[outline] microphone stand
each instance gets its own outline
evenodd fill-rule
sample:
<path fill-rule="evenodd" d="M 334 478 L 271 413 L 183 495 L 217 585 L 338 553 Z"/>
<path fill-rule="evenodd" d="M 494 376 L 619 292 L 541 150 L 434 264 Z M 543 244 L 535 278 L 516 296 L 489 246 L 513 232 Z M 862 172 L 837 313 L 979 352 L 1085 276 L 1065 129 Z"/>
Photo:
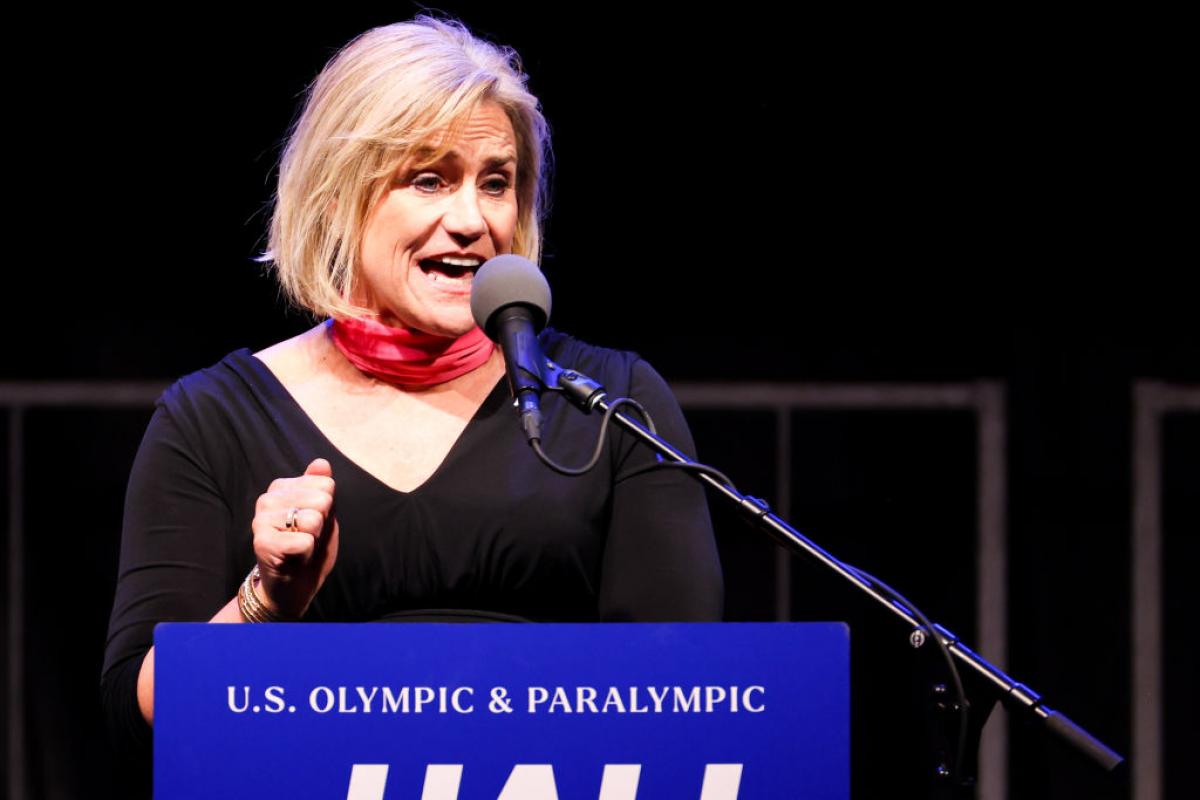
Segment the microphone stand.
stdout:
<path fill-rule="evenodd" d="M 1059 712 L 1048 707 L 1038 693 L 1015 680 L 966 646 L 957 636 L 939 624 L 922 624 L 919 612 L 889 595 L 886 585 L 843 563 L 773 513 L 764 501 L 743 494 L 700 469 L 686 471 L 737 508 L 744 519 L 791 552 L 811 558 L 873 600 L 909 629 L 909 643 L 920 650 L 932 635 L 937 637 L 960 667 L 966 667 L 964 684 L 969 687 L 967 741 L 960 745 L 964 763 L 953 764 L 953 772 L 944 764 L 939 765 L 936 773 L 945 777 L 959 775 L 951 796 L 972 796 L 974 780 L 973 769 L 983 725 L 997 699 L 1011 712 L 1030 720 L 1108 771 L 1114 771 L 1125 759 Z M 610 404 L 602 385 L 580 373 L 565 369 L 546 358 L 537 378 L 546 389 L 563 393 L 571 403 L 586 413 L 609 411 Z M 664 458 L 681 465 L 702 466 L 630 417 L 616 410 L 610 416 L 624 429 Z M 959 712 L 943 684 L 934 687 L 934 710 L 941 712 Z"/>

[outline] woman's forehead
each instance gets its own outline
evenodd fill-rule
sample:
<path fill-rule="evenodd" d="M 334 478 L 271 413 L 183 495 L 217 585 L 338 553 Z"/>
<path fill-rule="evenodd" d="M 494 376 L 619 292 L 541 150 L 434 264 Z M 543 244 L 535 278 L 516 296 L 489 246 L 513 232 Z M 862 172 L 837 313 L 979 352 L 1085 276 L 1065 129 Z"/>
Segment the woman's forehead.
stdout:
<path fill-rule="evenodd" d="M 512 122 L 503 107 L 493 101 L 485 101 L 448 124 L 432 132 L 410 148 L 404 160 L 404 164 L 422 166 L 448 159 L 467 161 L 477 161 L 491 166 L 517 162 L 518 151 L 516 138 Z"/>

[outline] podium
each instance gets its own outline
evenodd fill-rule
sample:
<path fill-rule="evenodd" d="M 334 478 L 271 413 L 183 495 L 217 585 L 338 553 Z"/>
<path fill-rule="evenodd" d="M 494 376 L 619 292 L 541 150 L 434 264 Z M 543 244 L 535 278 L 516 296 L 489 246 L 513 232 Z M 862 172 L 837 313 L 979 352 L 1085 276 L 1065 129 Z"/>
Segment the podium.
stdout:
<path fill-rule="evenodd" d="M 331 798 L 357 800 L 844 800 L 849 797 L 849 630 L 838 623 L 606 624 L 497 625 L 427 624 L 161 624 L 156 630 L 154 781 L 156 798 Z"/>

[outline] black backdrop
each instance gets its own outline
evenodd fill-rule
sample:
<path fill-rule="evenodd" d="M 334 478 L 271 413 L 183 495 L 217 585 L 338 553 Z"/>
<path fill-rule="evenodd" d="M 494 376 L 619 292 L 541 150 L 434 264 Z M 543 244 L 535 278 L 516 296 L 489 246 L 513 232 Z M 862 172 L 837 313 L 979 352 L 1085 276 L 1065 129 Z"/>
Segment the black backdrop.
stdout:
<path fill-rule="evenodd" d="M 1180 145 L 1189 139 L 1166 22 L 1089 16 L 884 17 L 862 11 L 786 15 L 751 7 L 680 15 L 595 3 L 560 10 L 445 4 L 478 32 L 517 47 L 553 127 L 557 173 L 544 265 L 555 291 L 555 325 L 594 342 L 641 351 L 670 381 L 884 382 L 1003 381 L 1008 390 L 1010 670 L 1119 750 L 1129 751 L 1131 384 L 1138 377 L 1200 382 L 1200 343 L 1183 269 L 1191 262 L 1169 244 L 1185 218 L 1180 193 L 1196 176 Z M 241 15 L 48 16 L 10 30 L 9 72 L 18 114 L 10 170 L 23 195 L 10 229 L 10 339 L 3 380 L 174 379 L 243 346 L 261 348 L 310 324 L 283 307 L 270 280 L 250 259 L 261 246 L 273 163 L 302 89 L 338 45 L 365 28 L 410 16 L 416 7 L 397 3 L 386 9 Z M 114 576 L 123 480 L 147 415 L 141 412 L 30 411 L 25 469 L 28 782 L 34 797 L 121 796 L 100 732 L 94 692 Z M 974 439 L 968 417 L 897 414 L 797 414 L 794 521 L 827 546 L 887 578 L 968 639 L 973 631 Z M 1166 426 L 1167 623 L 1183 620 L 1183 571 L 1192 560 L 1200 454 L 1195 415 L 1177 414 Z M 1128 797 L 1128 792 L 1026 731 L 1013 731 L 1010 779 L 1013 797 Z M 769 496 L 775 475 L 740 445 L 757 437 L 770 453 L 766 419 L 694 414 L 701 454 L 734 474 L 746 489 Z M 770 549 L 722 525 L 730 619 L 771 618 Z M 909 723 L 874 719 L 856 741 L 856 795 L 884 796 L 901 759 L 888 746 Z M 797 568 L 796 616 L 862 615 L 817 575 Z M 1168 742 L 1181 743 L 1191 700 L 1184 687 L 1191 656 L 1169 644 L 1168 688 L 1186 703 L 1167 714 Z M 1167 778 L 1183 774 L 1182 753 L 1167 749 Z M 859 665 L 858 684 L 881 680 Z"/>

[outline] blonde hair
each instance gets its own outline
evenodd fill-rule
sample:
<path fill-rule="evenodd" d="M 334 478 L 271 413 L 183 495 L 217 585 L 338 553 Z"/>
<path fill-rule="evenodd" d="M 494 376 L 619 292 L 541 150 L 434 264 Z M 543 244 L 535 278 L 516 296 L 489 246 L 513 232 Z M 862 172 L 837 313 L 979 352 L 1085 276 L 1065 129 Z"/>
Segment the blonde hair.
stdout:
<path fill-rule="evenodd" d="M 550 155 L 549 130 L 515 52 L 476 38 L 460 21 L 420 16 L 411 21 L 368 30 L 344 46 L 315 79 L 282 156 L 267 249 L 260 260 L 272 263 L 283 291 L 292 302 L 318 316 L 360 316 L 368 312 L 350 302 L 357 276 L 360 245 L 368 216 L 383 197 L 396 167 L 418 149 L 451 147 L 455 131 L 481 102 L 494 101 L 504 109 L 514 129 L 517 148 L 516 194 L 519 212 L 511 250 L 536 262 L 540 257 L 542 220 Z"/>

